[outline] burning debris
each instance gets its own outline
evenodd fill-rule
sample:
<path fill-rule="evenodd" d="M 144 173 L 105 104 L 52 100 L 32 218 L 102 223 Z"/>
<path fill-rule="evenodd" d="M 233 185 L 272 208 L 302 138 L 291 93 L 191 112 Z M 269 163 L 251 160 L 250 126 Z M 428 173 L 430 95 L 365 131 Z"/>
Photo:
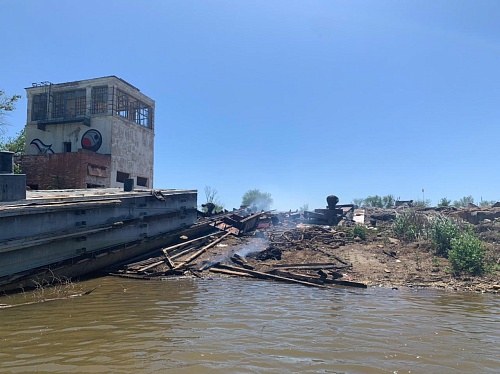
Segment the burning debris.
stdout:
<path fill-rule="evenodd" d="M 264 279 L 323 288 L 338 286 L 360 287 L 375 286 L 442 287 L 447 288 L 462 287 L 498 291 L 500 287 L 494 275 L 478 278 L 471 286 L 468 280 L 459 280 L 447 271 L 450 262 L 445 258 L 437 258 L 432 249 L 421 242 L 413 244 L 396 238 L 397 234 L 392 227 L 396 217 L 409 210 L 419 216 L 424 215 L 431 218 L 438 214 L 444 214 L 441 208 L 410 208 L 406 205 L 389 209 L 373 208 L 360 209 L 353 205 L 338 205 L 339 199 L 332 195 L 327 198 L 327 208 L 304 212 L 302 217 L 299 212 L 278 213 L 254 212 L 244 209 L 214 213 L 210 216 L 200 215 L 199 224 L 212 228 L 209 233 L 198 237 L 179 237 L 178 243 L 158 251 L 147 258 L 142 258 L 119 268 L 109 269 L 113 275 L 142 279 L 164 279 L 170 276 L 188 276 L 204 278 L 216 275 Z M 449 207 L 445 215 L 473 223 L 481 221 L 480 236 L 491 244 L 491 255 L 495 255 L 499 243 L 497 227 L 500 223 L 499 208 L 469 208 L 459 210 Z"/>
<path fill-rule="evenodd" d="M 111 275 L 142 279 L 162 279 L 168 276 L 188 276 L 205 277 L 208 272 L 228 275 L 268 279 L 317 287 L 327 287 L 333 285 L 367 287 L 363 284 L 349 281 L 342 272 L 353 267 L 350 263 L 335 254 L 335 249 L 349 241 L 344 232 L 329 228 L 313 225 L 296 224 L 297 217 L 290 215 L 280 221 L 277 215 L 264 212 L 246 214 L 244 210 L 217 213 L 209 217 L 205 214 L 199 219 L 205 224 L 213 227 L 214 233 L 191 239 L 179 239 L 179 243 L 163 249 L 151 257 L 109 270 Z M 342 208 L 329 209 L 337 216 L 344 219 L 345 215 Z"/>

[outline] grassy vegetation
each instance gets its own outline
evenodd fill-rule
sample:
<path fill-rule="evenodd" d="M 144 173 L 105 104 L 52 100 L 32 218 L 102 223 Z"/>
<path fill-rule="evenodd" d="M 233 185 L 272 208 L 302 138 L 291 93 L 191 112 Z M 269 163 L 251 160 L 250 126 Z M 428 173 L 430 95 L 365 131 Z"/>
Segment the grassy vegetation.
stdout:
<path fill-rule="evenodd" d="M 456 221 L 452 219 L 442 215 L 438 215 L 432 219 L 430 224 L 429 235 L 430 239 L 436 255 L 447 257 L 448 253 L 451 248 L 451 243 L 452 239 L 457 238 L 460 233 L 460 229 Z"/>
<path fill-rule="evenodd" d="M 437 215 L 430 220 L 424 215 L 412 209 L 408 209 L 398 214 L 392 224 L 392 230 L 397 237 L 407 242 L 419 240 L 429 240 L 436 255 L 448 258 L 450 262 L 452 272 L 456 275 L 464 274 L 477 275 L 481 275 L 488 268 L 485 262 L 484 249 L 483 244 L 470 225 L 461 225 L 451 218 L 441 215 Z"/>
<path fill-rule="evenodd" d="M 427 217 L 413 209 L 407 209 L 397 214 L 394 220 L 392 225 L 392 229 L 396 236 L 404 241 L 409 242 L 421 239 L 424 234 L 425 234 L 428 223 Z"/>
<path fill-rule="evenodd" d="M 485 266 L 484 261 L 484 248 L 482 243 L 478 237 L 470 230 L 459 233 L 459 235 L 451 240 L 451 248 L 448 253 L 448 258 L 452 267 L 453 272 L 456 274 L 466 273 L 472 275 L 480 275 L 484 272 Z"/>

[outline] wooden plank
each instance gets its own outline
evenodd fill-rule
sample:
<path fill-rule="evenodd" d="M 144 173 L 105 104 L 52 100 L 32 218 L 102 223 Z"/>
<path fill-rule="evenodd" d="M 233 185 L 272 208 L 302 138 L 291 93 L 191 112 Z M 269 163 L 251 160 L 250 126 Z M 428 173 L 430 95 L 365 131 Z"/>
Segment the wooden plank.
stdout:
<path fill-rule="evenodd" d="M 329 269 L 333 269 L 337 270 L 347 268 L 351 266 L 349 266 L 343 265 L 345 266 L 340 266 L 331 263 L 327 264 L 277 264 L 273 265 L 274 268 L 281 269 L 295 269 L 312 270 Z"/>
<path fill-rule="evenodd" d="M 328 263 L 298 263 L 280 264 L 276 264 L 275 267 L 291 267 L 310 266 L 335 266 L 335 264 L 330 262 L 326 262 Z"/>
<path fill-rule="evenodd" d="M 234 275 L 248 277 L 253 277 L 253 276 L 247 273 L 240 272 L 228 270 L 226 269 L 212 267 L 212 268 L 209 269 L 209 271 L 217 273 L 227 274 L 228 275 Z"/>
<path fill-rule="evenodd" d="M 177 259 L 186 255 L 189 253 L 190 253 L 199 248 L 200 246 L 196 244 L 192 245 L 190 245 L 190 246 L 182 250 L 181 252 L 173 254 L 170 257 L 172 260 Z"/>
<path fill-rule="evenodd" d="M 338 285 L 353 287 L 360 288 L 367 288 L 367 285 L 365 284 L 356 282 L 339 280 L 328 280 L 328 283 Z"/>
<path fill-rule="evenodd" d="M 177 270 L 181 268 L 199 256 L 203 253 L 208 249 L 225 239 L 228 236 L 232 234 L 230 233 L 226 233 L 226 234 L 210 243 L 199 250 L 189 257 L 183 262 L 177 265 L 173 268 L 173 270 Z"/>
<path fill-rule="evenodd" d="M 165 258 L 161 259 L 163 260 L 157 261 L 155 262 L 145 266 L 137 270 L 138 273 L 141 273 L 145 271 L 166 263 L 171 268 L 169 269 L 173 269 L 174 267 L 173 262 L 172 264 L 171 260 L 167 254 L 165 254 Z"/>
<path fill-rule="evenodd" d="M 170 268 L 173 269 L 175 267 L 173 262 L 172 262 L 170 258 L 166 253 L 165 256 L 165 261 Z"/>
<path fill-rule="evenodd" d="M 282 277 L 295 279 L 298 280 L 304 281 L 317 284 L 324 284 L 323 280 L 321 278 L 300 274 L 286 272 L 274 269 L 272 272 L 274 274 Z"/>
<path fill-rule="evenodd" d="M 187 244 L 193 243 L 200 240 L 208 238 L 215 235 L 219 235 L 223 232 L 214 232 L 216 233 L 208 234 L 206 235 L 201 237 L 190 240 L 171 246 L 162 249 L 162 250 L 165 254 L 173 250 L 181 247 Z"/>
<path fill-rule="evenodd" d="M 228 265 L 224 265 L 220 264 L 219 267 L 234 271 L 247 273 L 254 276 L 254 277 L 266 279 L 271 279 L 284 282 L 292 283 L 296 283 L 308 286 L 323 288 L 327 288 L 322 285 L 294 279 L 261 272 L 256 271 L 242 268 Z"/>
<path fill-rule="evenodd" d="M 273 270 L 273 273 L 282 276 L 311 282 L 312 283 L 318 282 L 320 284 L 330 284 L 346 286 L 360 288 L 367 288 L 367 285 L 361 283 L 343 280 L 320 278 L 311 277 L 306 275 L 292 273 L 284 272 L 277 270 Z"/>

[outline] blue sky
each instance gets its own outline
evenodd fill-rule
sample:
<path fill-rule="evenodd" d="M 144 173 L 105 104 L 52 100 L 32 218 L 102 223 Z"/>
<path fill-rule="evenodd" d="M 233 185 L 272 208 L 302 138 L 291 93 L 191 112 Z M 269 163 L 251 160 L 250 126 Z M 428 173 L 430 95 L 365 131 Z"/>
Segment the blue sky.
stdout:
<path fill-rule="evenodd" d="M 17 110 L 7 118 L 11 125 L 6 131 L 13 136 L 26 122 L 26 101 L 23 89 L 33 82 L 48 81 L 55 83 L 115 75 L 129 82 L 156 101 L 155 188 L 199 189 L 199 204 L 204 198 L 204 186 L 215 188 L 226 208 L 238 207 L 245 191 L 257 188 L 272 195 L 276 210 L 296 209 L 307 203 L 311 209 L 325 207 L 327 194 L 336 194 L 344 204 L 355 198 L 391 194 L 404 200 L 430 198 L 435 205 L 442 196 L 454 200 L 471 194 L 476 200 L 500 200 L 499 146 L 500 100 L 500 1 L 445 0 L 421 1 L 337 1 L 333 0 L 275 1 L 128 1 L 0 0 L 0 27 L 3 51 L 0 60 L 0 87 L 10 94 L 24 94 Z"/>

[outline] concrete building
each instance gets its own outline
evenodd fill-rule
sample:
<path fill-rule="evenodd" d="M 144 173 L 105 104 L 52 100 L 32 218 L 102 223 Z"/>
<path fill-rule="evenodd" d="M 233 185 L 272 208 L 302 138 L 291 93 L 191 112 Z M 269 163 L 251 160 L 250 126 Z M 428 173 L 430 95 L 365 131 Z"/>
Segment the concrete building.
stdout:
<path fill-rule="evenodd" d="M 26 132 L 26 154 L 21 157 L 21 168 L 26 175 L 27 185 L 33 189 L 57 189 L 123 187 L 125 183 L 147 188 L 153 188 L 154 136 L 154 116 L 155 102 L 129 83 L 115 76 L 109 76 L 100 78 L 57 84 L 46 82 L 38 83 L 26 89 L 28 101 Z"/>

